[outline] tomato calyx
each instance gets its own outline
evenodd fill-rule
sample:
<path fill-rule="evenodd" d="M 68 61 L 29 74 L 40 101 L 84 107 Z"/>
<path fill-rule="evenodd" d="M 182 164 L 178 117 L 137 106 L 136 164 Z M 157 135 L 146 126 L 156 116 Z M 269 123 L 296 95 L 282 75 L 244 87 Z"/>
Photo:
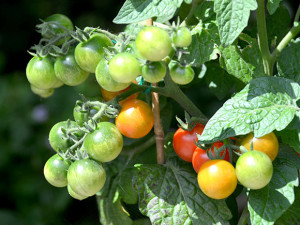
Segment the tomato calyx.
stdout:
<path fill-rule="evenodd" d="M 201 121 L 200 118 L 196 117 L 191 117 L 185 110 L 185 122 L 180 119 L 180 118 L 176 116 L 176 119 L 179 124 L 178 126 L 184 130 L 186 131 L 190 131 L 194 129 L 194 127 L 198 124 L 196 123 L 200 123 L 201 125 Z"/>

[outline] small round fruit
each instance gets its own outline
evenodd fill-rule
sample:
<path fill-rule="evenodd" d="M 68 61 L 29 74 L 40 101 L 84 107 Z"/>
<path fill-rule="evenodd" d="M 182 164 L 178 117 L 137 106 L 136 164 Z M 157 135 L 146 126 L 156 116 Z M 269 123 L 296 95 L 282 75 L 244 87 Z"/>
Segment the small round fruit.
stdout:
<path fill-rule="evenodd" d="M 76 46 L 75 51 L 75 59 L 78 65 L 84 70 L 91 73 L 95 73 L 96 68 L 100 60 L 104 58 L 104 48 L 106 48 L 113 45 L 112 41 L 106 36 L 103 34 L 96 33 L 98 34 L 93 34 L 88 40 L 80 43 Z"/>
<path fill-rule="evenodd" d="M 109 72 L 109 67 L 108 62 L 106 59 L 102 59 L 97 66 L 95 73 L 97 82 L 101 87 L 107 91 L 114 92 L 120 91 L 125 89 L 130 86 L 131 83 L 130 82 L 126 83 L 123 83 L 115 81 L 112 77 Z"/>
<path fill-rule="evenodd" d="M 93 160 L 89 159 L 82 159 L 72 163 L 68 170 L 67 176 L 68 184 L 75 193 L 81 196 L 91 196 L 95 194 L 99 191 L 101 190 L 105 183 L 106 179 L 106 173 L 103 167 L 97 162 Z"/>
<path fill-rule="evenodd" d="M 201 166 L 198 175 L 198 183 L 200 188 L 204 194 L 211 198 L 216 199 L 222 199 L 226 198 L 231 195 L 234 191 L 237 185 L 237 179 L 234 167 L 228 161 L 218 159 L 214 159 L 206 162 Z"/>
<path fill-rule="evenodd" d="M 186 27 L 180 27 L 180 28 L 176 30 L 176 31 L 173 35 L 173 43 L 174 43 L 176 47 L 187 47 L 191 44 L 192 40 L 192 36 L 189 29 Z"/>
<path fill-rule="evenodd" d="M 47 181 L 52 185 L 56 187 L 63 187 L 67 186 L 67 172 L 70 165 L 70 163 L 65 161 L 57 154 L 56 154 L 47 160 L 47 161 L 44 167 L 44 175 Z"/>
<path fill-rule="evenodd" d="M 127 101 L 122 104 L 122 108 L 115 122 L 117 127 L 124 136 L 131 138 L 139 138 L 143 137 L 148 134 L 151 130 L 153 126 L 154 122 L 154 116 L 151 107 L 145 102 L 137 99 L 133 99 Z"/>
<path fill-rule="evenodd" d="M 71 86 L 76 86 L 84 82 L 87 78 L 89 74 L 89 73 L 81 69 L 76 62 L 74 56 L 73 51 L 70 51 L 69 54 L 57 58 L 55 62 L 54 67 L 56 77 L 60 80 L 65 84 Z"/>
<path fill-rule="evenodd" d="M 102 162 L 108 162 L 114 160 L 120 153 L 123 147 L 123 138 L 120 132 L 117 127 L 113 124 L 109 122 L 101 122 L 97 124 L 97 129 L 87 135 L 85 139 L 83 144 L 86 151 L 92 159 Z"/>
<path fill-rule="evenodd" d="M 160 61 L 167 56 L 168 56 L 171 51 L 172 48 L 171 43 L 171 39 L 168 33 L 164 30 L 158 27 L 150 26 L 143 28 L 138 34 L 136 38 L 136 47 L 139 53 L 146 59 L 150 61 Z"/>
<path fill-rule="evenodd" d="M 269 156 L 273 162 L 277 155 L 278 154 L 279 146 L 278 140 L 276 136 L 273 132 L 270 133 L 265 135 L 259 138 L 255 138 L 253 134 L 254 133 L 250 133 L 243 138 L 240 143 L 240 145 L 243 145 L 246 149 L 250 150 L 251 143 L 253 140 L 253 150 L 263 152 Z"/>
<path fill-rule="evenodd" d="M 40 89 L 34 86 L 35 85 L 30 85 L 31 87 L 32 92 L 37 95 L 38 95 L 43 98 L 47 98 L 53 95 L 54 91 L 54 89 L 53 88 L 47 89 Z"/>
<path fill-rule="evenodd" d="M 169 65 L 171 79 L 176 83 L 181 85 L 185 85 L 190 83 L 194 78 L 194 71 L 190 65 L 185 66 L 181 65 L 177 62 L 173 61 L 171 61 Z"/>
<path fill-rule="evenodd" d="M 148 64 L 142 66 L 142 77 L 148 82 L 152 83 L 156 83 L 160 81 L 165 77 L 167 69 L 166 70 L 166 66 L 164 62 L 152 62 Z"/>
<path fill-rule="evenodd" d="M 188 162 L 192 162 L 193 155 L 194 151 L 197 147 L 195 144 L 195 141 L 198 141 L 197 134 L 201 135 L 204 129 L 204 125 L 197 123 L 194 128 L 190 131 L 185 130 L 181 128 L 178 128 L 173 137 L 173 146 L 175 151 L 180 158 Z"/>
<path fill-rule="evenodd" d="M 69 128 L 73 128 L 77 127 L 77 126 L 76 122 L 72 121 L 61 121 L 63 122 L 59 122 L 52 127 L 49 133 L 49 142 L 51 146 L 56 152 L 61 151 L 66 151 L 73 143 L 71 140 L 67 139 L 66 135 L 63 133 L 62 129 L 67 129 L 69 123 Z"/>
<path fill-rule="evenodd" d="M 85 196 L 78 194 L 75 192 L 73 190 L 70 185 L 67 185 L 67 188 L 69 195 L 75 199 L 80 200 L 86 199 L 88 197 L 90 196 Z"/>
<path fill-rule="evenodd" d="M 270 181 L 272 177 L 273 171 L 273 167 L 272 162 L 268 156 L 264 153 L 259 151 L 250 151 L 241 155 L 238 159 L 236 163 L 236 174 L 239 182 L 244 186 L 248 188 L 256 190 L 256 189 L 260 189 L 266 186 Z"/>
<path fill-rule="evenodd" d="M 54 68 L 54 64 L 53 60 L 48 57 L 40 58 L 36 56 L 31 59 L 27 65 L 26 70 L 26 75 L 29 82 L 31 84 L 40 89 L 49 89 L 53 88 L 56 84 L 58 79 L 55 75 Z"/>
<path fill-rule="evenodd" d="M 141 67 L 139 62 L 133 54 L 126 52 L 116 54 L 109 63 L 109 72 L 112 78 L 116 81 L 122 83 L 130 83 L 134 80 L 135 80 L 138 75 L 140 75 L 141 71 Z"/>

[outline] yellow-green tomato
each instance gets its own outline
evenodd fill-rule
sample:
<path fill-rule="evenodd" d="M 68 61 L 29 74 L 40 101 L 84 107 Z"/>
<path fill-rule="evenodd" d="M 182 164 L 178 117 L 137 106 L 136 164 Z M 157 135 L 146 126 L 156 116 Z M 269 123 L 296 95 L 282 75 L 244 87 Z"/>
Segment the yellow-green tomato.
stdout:
<path fill-rule="evenodd" d="M 151 62 L 142 66 L 142 77 L 148 82 L 152 83 L 156 83 L 160 81 L 165 77 L 167 69 L 166 70 L 166 66 L 164 62 L 160 61 L 161 62 Z"/>
<path fill-rule="evenodd" d="M 70 185 L 67 185 L 67 188 L 69 195 L 75 199 L 80 200 L 86 199 L 88 197 L 90 196 L 85 196 L 78 194 L 75 192 L 73 190 Z"/>
<path fill-rule="evenodd" d="M 53 95 L 54 91 L 54 89 L 53 88 L 47 89 L 40 89 L 34 86 L 35 85 L 30 85 L 31 87 L 32 92 L 37 95 L 38 95 L 43 98 L 47 98 Z"/>

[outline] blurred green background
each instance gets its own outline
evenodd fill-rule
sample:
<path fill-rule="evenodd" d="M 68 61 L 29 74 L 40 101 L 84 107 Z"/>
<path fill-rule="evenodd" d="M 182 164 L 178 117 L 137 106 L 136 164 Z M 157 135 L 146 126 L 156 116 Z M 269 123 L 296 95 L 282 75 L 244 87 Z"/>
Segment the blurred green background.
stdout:
<path fill-rule="evenodd" d="M 99 224 L 96 200 L 92 197 L 82 201 L 73 200 L 68 194 L 66 188 L 56 188 L 47 183 L 43 175 L 43 166 L 47 159 L 55 153 L 48 145 L 48 134 L 52 126 L 57 122 L 73 118 L 72 114 L 75 103 L 81 93 L 88 97 L 100 95 L 100 89 L 93 75 L 82 85 L 75 87 L 64 86 L 56 90 L 53 96 L 48 99 L 42 99 L 31 92 L 25 73 L 26 66 L 31 57 L 27 52 L 33 44 L 38 43 L 40 36 L 35 30 L 35 25 L 39 23 L 39 18 L 43 19 L 52 14 L 57 13 L 65 14 L 72 20 L 73 24 L 81 28 L 88 26 L 98 26 L 113 32 L 123 31 L 124 26 L 111 23 L 124 1 L 110 0 L 90 0 L 86 1 L 72 0 L 47 0 L 19 0 L 17 1 L 0 1 L 0 8 L 0 143 L 0 225 L 57 225 L 68 224 L 75 225 L 80 224 L 84 225 Z M 223 101 L 219 101 L 208 88 L 205 82 L 198 79 L 185 91 L 191 98 L 209 117 L 222 105 Z M 183 112 L 179 106 L 174 105 L 174 113 L 183 119 Z M 172 127 L 176 129 L 176 121 L 173 119 Z"/>

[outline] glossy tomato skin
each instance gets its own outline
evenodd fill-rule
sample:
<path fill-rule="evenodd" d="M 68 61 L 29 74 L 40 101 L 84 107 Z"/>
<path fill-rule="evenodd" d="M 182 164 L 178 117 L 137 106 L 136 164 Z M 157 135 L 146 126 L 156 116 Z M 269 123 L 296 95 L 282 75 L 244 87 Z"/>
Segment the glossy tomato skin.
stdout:
<path fill-rule="evenodd" d="M 43 98 L 47 98 L 53 95 L 54 94 L 54 90 L 53 88 L 47 89 L 40 89 L 34 86 L 35 85 L 30 85 L 31 87 L 32 92 L 37 95 L 38 95 Z"/>
<path fill-rule="evenodd" d="M 77 63 L 76 63 L 73 51 L 70 51 L 69 54 L 57 58 L 54 65 L 54 69 L 55 71 L 56 77 L 60 80 L 65 84 L 69 86 L 76 86 L 84 82 L 87 78 L 89 74 L 89 72 L 87 72 L 81 69 Z"/>
<path fill-rule="evenodd" d="M 171 51 L 172 48 L 171 43 L 171 39 L 168 33 L 162 29 L 158 27 L 150 26 L 143 28 L 138 34 L 136 38 L 136 47 L 140 55 L 146 59 L 150 61 L 160 61 L 167 56 L 168 56 Z"/>
<path fill-rule="evenodd" d="M 63 187 L 67 186 L 67 171 L 71 163 L 64 161 L 57 153 L 47 160 L 47 161 L 44 167 L 44 175 L 47 181 L 52 185 L 56 187 Z"/>
<path fill-rule="evenodd" d="M 112 41 L 106 36 L 102 34 L 93 34 L 88 40 L 80 43 L 76 46 L 75 51 L 75 59 L 78 65 L 84 70 L 91 73 L 95 73 L 96 68 L 100 60 L 104 58 L 104 47 L 108 47 L 113 45 Z"/>
<path fill-rule="evenodd" d="M 191 44 L 192 40 L 192 36 L 189 29 L 186 27 L 180 27 L 180 28 L 176 30 L 176 31 L 173 35 L 173 43 L 174 43 L 176 47 L 187 47 Z"/>
<path fill-rule="evenodd" d="M 67 32 L 65 30 L 58 26 L 59 25 L 64 27 L 69 30 L 73 30 L 74 28 L 71 20 L 66 16 L 62 14 L 54 14 L 49 16 L 44 20 L 47 22 L 55 22 L 55 24 L 51 24 L 52 33 L 53 32 L 56 34 L 63 33 Z M 69 39 L 70 38 L 65 38 L 60 40 L 59 40 L 54 44 L 59 45 L 60 45 L 64 43 L 65 41 Z M 43 35 L 43 37 L 48 38 L 52 38 L 54 37 L 53 34 L 49 33 L 47 33 Z M 56 25 L 57 23 L 58 25 Z"/>
<path fill-rule="evenodd" d="M 66 151 L 73 143 L 72 141 L 68 140 L 62 130 L 62 129 L 66 129 L 68 126 L 68 121 L 63 121 L 55 124 L 51 129 L 49 133 L 49 142 L 51 146 L 56 152 L 61 151 Z M 78 126 L 77 125 L 76 122 L 72 121 L 69 122 L 70 128 L 74 128 Z"/>
<path fill-rule="evenodd" d="M 123 138 L 121 134 L 116 125 L 109 122 L 101 122 L 97 124 L 97 129 L 87 135 L 84 141 L 83 145 L 86 151 L 92 159 L 102 162 L 108 162 L 114 160 L 120 153 L 123 147 Z"/>
<path fill-rule="evenodd" d="M 180 63 L 173 61 L 171 61 L 169 65 L 171 79 L 176 83 L 181 85 L 185 85 L 190 83 L 194 78 L 194 71 L 190 65 L 184 66 L 180 65 Z"/>
<path fill-rule="evenodd" d="M 116 81 L 122 83 L 130 83 L 134 80 L 135 80 L 138 75 L 140 75 L 141 71 L 141 67 L 139 62 L 133 54 L 126 52 L 122 52 L 117 54 L 113 57 L 109 63 L 109 72 L 112 78 Z"/>
<path fill-rule="evenodd" d="M 97 82 L 101 87 L 107 91 L 111 92 L 115 92 L 123 90 L 130 86 L 131 83 L 130 82 L 126 83 L 123 83 L 115 81 L 112 77 L 109 71 L 109 67 L 108 62 L 106 59 L 102 59 L 97 66 L 95 73 Z"/>
<path fill-rule="evenodd" d="M 73 191 L 74 192 L 79 195 L 84 197 L 87 196 L 91 196 L 95 194 L 99 191 L 101 190 L 105 183 L 106 179 L 106 173 L 103 167 L 97 162 L 93 160 L 89 159 L 83 159 L 73 162 L 68 170 L 67 176 L 68 184 Z"/>
<path fill-rule="evenodd" d="M 126 101 L 122 104 L 120 113 L 119 114 L 115 121 L 116 125 L 122 134 L 127 137 L 132 138 L 139 138 L 143 137 L 148 134 L 151 130 L 153 126 L 154 122 L 154 116 L 151 108 L 146 102 L 136 99 L 133 99 Z"/>
<path fill-rule="evenodd" d="M 54 67 L 54 63 L 52 59 L 49 57 L 40 58 L 36 56 L 31 59 L 27 65 L 26 70 L 26 75 L 29 82 L 31 84 L 40 89 L 50 89 L 54 87 L 57 82 L 58 78 L 55 75 Z"/>
<path fill-rule="evenodd" d="M 209 150 L 204 150 L 198 147 L 194 150 L 194 151 L 192 159 L 192 163 L 194 170 L 198 173 L 201 166 L 206 162 L 210 160 L 207 154 L 207 151 Z M 229 162 L 230 162 L 230 155 L 228 151 L 228 149 L 226 149 L 222 151 L 220 156 L 223 157 L 225 151 L 225 155 L 223 159 Z M 213 156 L 215 156 L 214 149 L 215 148 L 219 149 L 219 148 L 223 146 L 223 143 L 221 142 L 216 142 L 212 145 L 214 146 L 211 148 Z"/>
<path fill-rule="evenodd" d="M 228 162 L 224 160 L 215 159 L 206 162 L 201 166 L 198 175 L 198 183 L 200 188 L 204 194 L 211 198 L 216 199 L 222 199 L 226 198 L 232 194 L 236 188 L 237 184 L 237 179 L 234 167 Z"/>
<path fill-rule="evenodd" d="M 142 66 L 142 77 L 148 82 L 152 83 L 156 83 L 160 81 L 165 77 L 167 69 L 166 70 L 166 66 L 164 62 L 149 62 L 151 63 Z"/>
<path fill-rule="evenodd" d="M 250 151 L 241 155 L 238 159 L 236 163 L 236 173 L 238 180 L 242 185 L 246 187 L 254 190 L 263 188 L 264 187 L 269 183 L 272 177 L 273 171 L 273 167 L 271 159 L 264 153 L 259 151 Z"/>
<path fill-rule="evenodd" d="M 194 142 L 197 141 L 197 134 L 201 135 L 203 131 L 204 127 L 204 125 L 197 123 L 193 130 L 189 131 L 183 130 L 182 128 L 178 128 L 178 129 L 175 133 L 173 139 L 173 146 L 175 151 L 180 158 L 188 162 L 192 162 L 193 155 L 194 151 L 197 147 Z"/>
<path fill-rule="evenodd" d="M 270 133 L 265 135 L 259 138 L 255 138 L 253 134 L 254 133 L 250 133 L 243 138 L 240 143 L 240 145 L 243 145 L 246 149 L 250 150 L 251 143 L 253 140 L 253 150 L 259 151 L 263 152 L 269 156 L 273 162 L 277 155 L 278 154 L 279 146 L 278 140 L 276 136 L 273 132 Z"/>
<path fill-rule="evenodd" d="M 85 199 L 90 196 L 84 196 L 77 193 L 72 189 L 70 185 L 67 185 L 67 188 L 69 195 L 75 199 L 80 200 L 81 200 Z"/>

